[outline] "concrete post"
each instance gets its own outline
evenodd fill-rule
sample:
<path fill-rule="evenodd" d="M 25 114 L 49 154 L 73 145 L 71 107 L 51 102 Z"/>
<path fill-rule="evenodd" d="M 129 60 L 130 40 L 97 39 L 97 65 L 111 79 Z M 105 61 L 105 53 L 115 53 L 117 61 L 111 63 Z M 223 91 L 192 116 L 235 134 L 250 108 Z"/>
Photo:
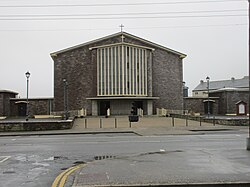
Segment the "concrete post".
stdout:
<path fill-rule="evenodd" d="M 147 115 L 153 115 L 153 101 L 152 100 L 148 100 L 147 103 Z"/>
<path fill-rule="evenodd" d="M 98 104 L 96 100 L 92 100 L 92 116 L 97 116 L 98 114 Z"/>

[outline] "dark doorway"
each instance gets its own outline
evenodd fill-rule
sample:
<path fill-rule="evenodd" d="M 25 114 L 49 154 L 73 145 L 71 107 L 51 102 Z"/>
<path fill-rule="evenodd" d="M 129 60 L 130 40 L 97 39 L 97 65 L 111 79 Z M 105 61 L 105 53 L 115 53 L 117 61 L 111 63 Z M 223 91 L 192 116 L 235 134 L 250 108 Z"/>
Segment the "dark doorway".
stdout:
<path fill-rule="evenodd" d="M 210 114 L 213 114 L 213 102 L 209 101 L 209 110 Z M 204 108 L 205 114 L 208 114 L 208 102 L 205 102 L 204 104 Z"/>
<path fill-rule="evenodd" d="M 18 115 L 21 116 L 26 116 L 27 104 L 25 103 L 19 103 L 18 106 Z"/>
<path fill-rule="evenodd" d="M 99 104 L 99 115 L 102 116 L 107 115 L 107 109 L 110 108 L 110 101 L 100 101 Z"/>
<path fill-rule="evenodd" d="M 143 101 L 136 101 L 132 102 L 132 107 L 135 107 L 134 112 L 136 113 L 133 115 L 138 115 L 138 110 L 136 109 L 143 109 Z M 133 109 L 132 108 L 132 110 L 133 110 Z"/>

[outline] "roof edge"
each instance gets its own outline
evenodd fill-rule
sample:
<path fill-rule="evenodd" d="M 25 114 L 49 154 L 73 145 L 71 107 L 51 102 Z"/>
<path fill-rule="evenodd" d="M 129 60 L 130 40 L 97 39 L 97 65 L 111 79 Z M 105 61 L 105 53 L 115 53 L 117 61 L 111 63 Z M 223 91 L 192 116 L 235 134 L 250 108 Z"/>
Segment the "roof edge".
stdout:
<path fill-rule="evenodd" d="M 180 58 L 184 59 L 187 55 L 185 54 L 174 50 L 163 46 L 139 37 L 128 33 L 126 32 L 120 32 L 113 34 L 103 37 L 102 37 L 98 39 L 92 40 L 91 41 L 80 44 L 70 47 L 54 52 L 50 53 L 50 56 L 53 57 L 57 56 L 58 54 L 62 53 L 75 49 L 88 45 L 90 45 L 94 43 L 99 42 L 106 39 L 113 37 L 115 37 L 121 35 L 127 36 L 141 41 L 148 44 L 162 49 L 175 54 L 180 56 Z"/>

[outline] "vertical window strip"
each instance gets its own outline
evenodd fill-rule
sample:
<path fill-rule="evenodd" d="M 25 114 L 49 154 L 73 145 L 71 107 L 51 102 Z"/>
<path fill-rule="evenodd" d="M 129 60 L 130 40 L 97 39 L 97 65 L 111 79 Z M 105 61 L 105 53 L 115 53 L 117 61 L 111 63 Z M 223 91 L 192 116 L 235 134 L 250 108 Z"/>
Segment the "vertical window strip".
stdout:
<path fill-rule="evenodd" d="M 143 73 L 143 81 L 144 79 L 143 86 L 143 94 L 146 95 L 147 95 L 146 92 L 146 82 L 147 84 L 146 80 L 147 68 L 146 70 L 147 58 L 147 50 L 145 50 L 144 56 L 143 71 L 144 75 Z"/>
<path fill-rule="evenodd" d="M 149 60 L 148 55 L 148 51 L 146 54 L 145 70 L 144 73 L 145 71 L 145 94 L 148 95 L 148 64 Z M 150 51 L 149 53 L 151 53 Z"/>
<path fill-rule="evenodd" d="M 139 84 L 138 89 L 138 94 L 141 95 L 141 83 L 142 85 L 141 78 L 141 68 L 142 54 L 142 49 L 139 49 L 139 60 L 138 75 L 138 86 Z"/>
<path fill-rule="evenodd" d="M 113 87 L 114 91 L 114 94 L 117 95 L 117 60 L 116 55 L 117 57 L 117 51 L 115 46 L 114 49 L 114 89 Z"/>
<path fill-rule="evenodd" d="M 120 57 L 120 86 L 119 95 L 122 95 L 123 93 L 123 58 L 122 54 L 123 56 L 123 51 L 122 46 L 119 46 L 120 50 L 120 54 L 119 59 Z"/>
<path fill-rule="evenodd" d="M 109 95 L 109 48 L 106 48 L 106 74 L 107 72 L 106 77 L 106 95 Z"/>
<path fill-rule="evenodd" d="M 116 57 L 115 56 L 116 60 L 116 72 L 115 76 L 116 80 L 116 86 L 115 84 L 116 90 L 116 95 L 118 95 L 118 80 L 119 82 L 118 73 L 119 72 L 118 69 L 119 69 L 118 64 L 118 47 L 115 47 L 115 51 Z"/>
<path fill-rule="evenodd" d="M 138 81 L 137 76 L 138 72 L 137 74 L 138 62 L 138 49 L 135 49 L 136 52 L 135 57 L 135 95 L 139 94 L 138 93 L 138 83 L 137 85 Z"/>
<path fill-rule="evenodd" d="M 118 56 L 117 54 L 118 58 L 118 90 L 117 95 L 120 95 L 120 81 L 121 83 L 120 75 L 121 74 L 120 67 L 120 54 L 121 56 L 120 51 L 120 46 L 118 46 Z"/>
<path fill-rule="evenodd" d="M 110 73 L 111 71 L 111 75 L 110 78 L 111 76 L 110 90 L 110 94 L 113 95 L 114 94 L 113 91 L 113 80 L 114 82 L 113 75 L 113 64 L 114 66 L 113 62 L 114 58 L 113 57 L 113 47 L 110 48 L 111 52 L 111 53 L 110 57 L 111 56 L 110 60 L 111 66 Z"/>
<path fill-rule="evenodd" d="M 125 84 L 126 88 L 125 86 L 126 90 L 126 95 L 130 94 L 129 93 L 129 76 L 128 78 L 129 74 L 129 48 L 130 47 L 126 46 L 126 56 L 125 67 L 126 71 L 125 75 L 126 79 Z"/>
<path fill-rule="evenodd" d="M 107 65 L 106 67 L 107 64 L 106 59 L 107 55 L 105 47 L 104 50 L 104 95 L 108 94 L 106 93 L 106 89 L 107 85 L 106 86 L 107 80 Z"/>
<path fill-rule="evenodd" d="M 131 56 L 132 60 L 131 65 L 131 94 L 134 95 L 134 71 L 135 67 L 134 69 L 134 63 L 135 59 L 134 58 L 135 54 L 134 47 L 132 47 L 132 51 Z"/>
<path fill-rule="evenodd" d="M 141 82 L 142 87 L 141 91 L 142 95 L 145 95 L 144 88 L 145 88 L 144 81 L 145 83 L 144 74 L 145 69 L 144 71 L 145 57 L 145 51 L 147 50 L 143 49 L 142 59 L 142 63 L 141 72 L 142 82 L 141 80 L 142 84 Z"/>
<path fill-rule="evenodd" d="M 104 87 L 103 89 L 104 85 L 104 78 L 103 80 L 104 69 L 103 60 L 104 62 L 103 55 L 103 49 L 100 50 L 101 54 L 100 53 L 101 60 L 100 58 L 101 62 L 101 73 L 100 71 L 101 77 L 101 91 L 100 95 L 103 95 L 105 93 L 103 91 Z"/>
<path fill-rule="evenodd" d="M 97 95 L 101 94 L 100 93 L 100 89 L 99 91 L 100 87 L 100 83 L 99 85 L 100 78 L 99 75 L 100 69 L 99 71 L 100 63 L 99 65 L 100 62 L 99 57 L 100 59 L 99 54 L 99 49 L 97 49 Z"/>
<path fill-rule="evenodd" d="M 98 49 L 97 50 L 97 96 L 110 95 L 147 95 L 147 79 L 149 55 L 151 55 L 151 52 L 145 49 L 138 48 L 124 45 L 119 45 L 121 46 L 116 46 Z"/>
<path fill-rule="evenodd" d="M 125 71 L 124 67 L 125 61 L 124 63 L 125 59 L 125 48 L 124 50 L 125 46 L 124 45 L 120 46 L 122 47 L 122 53 L 121 57 L 122 61 L 122 86 L 121 84 L 122 88 L 122 95 L 126 94 L 125 93 L 125 85 L 124 87 L 125 83 Z"/>
<path fill-rule="evenodd" d="M 128 68 L 129 74 L 129 79 L 128 77 L 129 81 L 129 95 L 133 94 L 132 93 L 131 88 L 132 90 L 132 75 L 131 77 L 132 73 L 132 47 L 129 47 L 129 70 Z"/>

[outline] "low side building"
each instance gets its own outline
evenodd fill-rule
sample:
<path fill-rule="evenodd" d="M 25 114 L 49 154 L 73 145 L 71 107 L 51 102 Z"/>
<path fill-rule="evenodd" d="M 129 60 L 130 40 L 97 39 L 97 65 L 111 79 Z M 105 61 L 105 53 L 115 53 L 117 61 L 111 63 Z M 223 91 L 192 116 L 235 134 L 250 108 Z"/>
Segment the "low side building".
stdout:
<path fill-rule="evenodd" d="M 225 89 L 221 89 L 211 92 L 210 95 L 212 97 L 218 97 L 219 99 L 219 114 L 223 115 L 230 114 L 237 114 L 237 109 L 238 111 L 237 104 L 239 102 L 244 102 L 248 107 L 249 103 L 249 90 L 247 89 L 228 88 L 227 88 L 223 88 Z M 247 106 L 246 109 L 246 113 L 249 113 L 248 108 Z"/>
<path fill-rule="evenodd" d="M 208 110 L 208 101 L 209 103 L 210 113 L 216 115 L 238 115 L 240 110 L 244 114 L 249 113 L 248 109 L 249 103 L 249 78 L 250 77 L 246 76 L 241 79 L 237 79 L 233 78 L 229 80 L 217 81 L 210 81 L 209 84 L 207 82 L 201 81 L 199 85 L 193 90 L 193 96 L 184 98 L 184 105 L 185 109 L 194 112 L 194 113 L 207 114 Z M 244 105 L 237 105 L 240 103 L 244 103 Z M 208 91 L 208 84 L 209 85 L 209 93 Z M 210 94 L 208 98 L 208 93 Z M 209 101 L 208 100 L 209 97 Z"/>
<path fill-rule="evenodd" d="M 0 116 L 10 116 L 11 112 L 10 101 L 11 98 L 16 98 L 18 94 L 18 93 L 12 91 L 6 90 L 0 90 Z"/>

